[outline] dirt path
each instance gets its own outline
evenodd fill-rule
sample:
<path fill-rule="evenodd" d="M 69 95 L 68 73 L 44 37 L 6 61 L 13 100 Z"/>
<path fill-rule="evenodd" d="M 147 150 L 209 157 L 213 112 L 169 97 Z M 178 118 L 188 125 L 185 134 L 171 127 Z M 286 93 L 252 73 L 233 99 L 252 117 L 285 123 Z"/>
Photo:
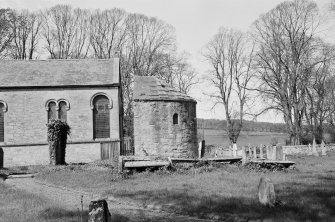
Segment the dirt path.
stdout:
<path fill-rule="evenodd" d="M 7 179 L 6 184 L 16 188 L 36 195 L 47 199 L 56 205 L 62 207 L 67 210 L 76 211 L 81 208 L 81 197 L 83 197 L 83 206 L 84 210 L 88 210 L 88 208 L 90 201 L 100 199 L 106 199 L 113 219 L 112 221 L 175 221 L 186 222 L 197 221 L 201 222 L 206 221 L 212 221 L 210 220 L 205 220 L 181 215 L 177 215 L 163 211 L 161 206 L 151 206 L 153 205 L 146 206 L 127 200 L 115 198 L 111 196 L 104 197 L 99 194 L 90 193 L 82 191 L 46 183 L 33 178 L 18 178 L 14 179 Z"/>

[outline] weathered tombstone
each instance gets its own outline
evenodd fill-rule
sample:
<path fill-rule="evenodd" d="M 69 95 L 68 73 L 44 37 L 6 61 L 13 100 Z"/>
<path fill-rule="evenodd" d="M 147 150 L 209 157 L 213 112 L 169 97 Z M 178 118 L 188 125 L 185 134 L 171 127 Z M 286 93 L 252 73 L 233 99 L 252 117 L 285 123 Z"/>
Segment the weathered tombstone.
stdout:
<path fill-rule="evenodd" d="M 241 149 L 242 153 L 242 165 L 244 165 L 247 161 L 246 153 L 245 148 L 246 147 L 242 146 L 242 151 Z"/>
<path fill-rule="evenodd" d="M 276 156 L 275 160 L 283 160 L 283 147 L 279 144 L 277 144 L 276 147 Z"/>
<path fill-rule="evenodd" d="M 0 169 L 2 169 L 4 165 L 4 154 L 3 149 L 4 148 L 0 147 Z"/>
<path fill-rule="evenodd" d="M 253 149 L 253 158 L 256 159 L 257 159 L 257 157 L 256 146 L 254 146 Z"/>
<path fill-rule="evenodd" d="M 326 148 L 323 140 L 322 139 L 321 146 L 321 151 L 322 151 L 321 155 L 323 156 L 327 155 L 326 152 Z"/>
<path fill-rule="evenodd" d="M 269 178 L 261 177 L 258 188 L 258 194 L 259 200 L 262 205 L 270 207 L 274 207 L 275 205 L 275 193 L 274 186 L 270 179 Z"/>
<path fill-rule="evenodd" d="M 315 139 L 314 137 L 312 147 L 312 152 L 314 156 L 319 156 L 318 152 L 317 151 Z"/>
<path fill-rule="evenodd" d="M 312 149 L 310 144 L 308 144 L 308 155 L 312 155 Z"/>
<path fill-rule="evenodd" d="M 205 151 L 205 140 L 202 140 L 201 143 L 201 157 L 204 157 Z"/>
<path fill-rule="evenodd" d="M 271 153 L 270 155 L 271 150 L 270 152 L 270 146 L 266 146 L 266 159 L 270 159 L 271 157 Z"/>
<path fill-rule="evenodd" d="M 108 209 L 108 205 L 106 201 L 107 200 L 99 200 L 95 201 L 91 201 L 89 207 L 89 215 L 88 222 L 108 222 L 111 215 L 110 214 Z"/>
<path fill-rule="evenodd" d="M 237 147 L 236 143 L 234 143 L 232 149 L 234 158 L 235 157 L 237 156 Z"/>
<path fill-rule="evenodd" d="M 261 143 L 260 148 L 260 159 L 263 159 L 263 145 Z"/>
<path fill-rule="evenodd" d="M 248 153 L 250 159 L 252 157 L 251 152 L 250 143 L 248 146 Z"/>

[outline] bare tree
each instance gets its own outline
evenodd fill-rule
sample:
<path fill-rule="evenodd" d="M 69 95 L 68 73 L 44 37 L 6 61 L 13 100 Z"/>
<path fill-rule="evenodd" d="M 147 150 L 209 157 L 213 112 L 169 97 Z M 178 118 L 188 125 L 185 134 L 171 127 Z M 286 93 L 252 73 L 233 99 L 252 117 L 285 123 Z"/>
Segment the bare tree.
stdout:
<path fill-rule="evenodd" d="M 93 56 L 97 58 L 112 58 L 117 51 L 119 54 L 126 39 L 126 27 L 125 22 L 127 15 L 125 11 L 120 9 L 111 9 L 109 10 L 103 10 L 105 11 L 96 10 L 92 15 L 90 19 L 90 43 L 92 47 L 93 51 Z"/>
<path fill-rule="evenodd" d="M 217 104 L 223 104 L 227 123 L 227 133 L 231 143 L 235 146 L 243 125 L 243 120 L 247 99 L 249 95 L 247 88 L 250 85 L 253 74 L 252 69 L 253 56 L 254 48 L 253 43 L 248 41 L 247 35 L 241 32 L 235 30 L 224 28 L 220 28 L 219 31 L 207 45 L 204 54 L 205 58 L 209 63 L 211 68 L 210 73 L 211 74 L 210 81 L 217 91 L 209 96 L 215 99 Z"/>
<path fill-rule="evenodd" d="M 46 43 L 45 46 L 49 54 L 51 59 L 82 58 L 86 58 L 88 52 L 89 42 L 88 27 L 89 21 L 88 17 L 89 15 L 87 10 L 75 9 L 74 11 L 71 6 L 65 5 L 57 5 L 48 10 L 43 13 L 44 21 L 42 35 Z"/>
<path fill-rule="evenodd" d="M 8 51 L 10 48 L 13 37 L 14 37 L 12 29 L 13 29 L 13 11 L 9 9 L 0 9 L 0 58 L 7 57 L 8 55 Z"/>
<path fill-rule="evenodd" d="M 290 135 L 291 144 L 299 144 L 302 126 L 304 111 L 304 99 L 306 95 L 306 87 L 311 74 L 310 70 L 316 65 L 323 61 L 316 61 L 310 62 L 309 58 L 310 52 L 316 48 L 314 39 L 319 23 L 318 18 L 319 18 L 317 5 L 314 2 L 306 0 L 295 0 L 293 1 L 283 2 L 269 12 L 259 18 L 254 24 L 255 32 L 255 37 L 259 45 L 258 53 L 257 54 L 259 79 L 261 83 L 258 89 L 262 94 L 265 102 L 269 104 L 265 110 L 272 109 L 278 110 L 283 113 Z"/>
<path fill-rule="evenodd" d="M 39 33 L 42 22 L 41 17 L 39 13 L 31 13 L 25 10 L 19 12 L 17 11 L 14 12 L 13 33 L 14 37 L 13 38 L 13 45 L 11 53 L 11 57 L 15 59 L 33 59 L 34 53 L 36 50 L 39 38 Z"/>

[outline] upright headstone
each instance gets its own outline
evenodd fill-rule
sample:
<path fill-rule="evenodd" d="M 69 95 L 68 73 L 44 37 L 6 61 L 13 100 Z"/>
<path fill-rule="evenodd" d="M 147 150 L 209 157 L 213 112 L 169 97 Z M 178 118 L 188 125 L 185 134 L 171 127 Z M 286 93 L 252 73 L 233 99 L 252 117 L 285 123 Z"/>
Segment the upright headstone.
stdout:
<path fill-rule="evenodd" d="M 283 160 L 283 147 L 279 144 L 277 144 L 276 147 L 276 159 L 274 160 Z"/>
<path fill-rule="evenodd" d="M 237 146 L 235 142 L 233 145 L 232 151 L 233 149 L 233 156 L 236 157 L 237 155 Z"/>
<path fill-rule="evenodd" d="M 108 209 L 108 205 L 106 201 L 107 200 L 98 200 L 96 201 L 91 201 L 89 207 L 89 215 L 88 222 L 109 222 L 110 214 Z"/>
<path fill-rule="evenodd" d="M 310 144 L 308 144 L 308 155 L 312 155 L 312 149 Z"/>
<path fill-rule="evenodd" d="M 261 143 L 260 148 L 260 159 L 263 159 L 263 145 Z"/>
<path fill-rule="evenodd" d="M 201 156 L 202 145 L 202 141 L 199 142 L 198 151 L 198 157 L 199 159 L 203 156 Z"/>
<path fill-rule="evenodd" d="M 322 153 L 321 154 L 322 156 L 326 156 L 327 155 L 326 150 L 326 148 L 323 140 L 322 139 L 321 145 L 321 149 Z"/>
<path fill-rule="evenodd" d="M 271 150 L 270 152 L 270 146 L 266 146 L 266 159 L 270 159 L 269 160 L 271 159 L 271 153 L 270 155 Z"/>
<path fill-rule="evenodd" d="M 242 155 L 242 165 L 244 165 L 247 161 L 246 153 L 245 148 L 246 147 L 242 146 L 242 151 L 241 149 Z"/>
<path fill-rule="evenodd" d="M 316 146 L 316 142 L 314 137 L 313 139 L 312 152 L 314 156 L 319 156 Z"/>
<path fill-rule="evenodd" d="M 269 178 L 261 177 L 258 187 L 258 194 L 259 200 L 262 205 L 270 207 L 274 207 L 275 205 L 275 193 L 274 186 L 273 184 Z"/>
<path fill-rule="evenodd" d="M 256 146 L 254 146 L 253 149 L 253 158 L 256 159 L 257 159 L 257 157 Z"/>

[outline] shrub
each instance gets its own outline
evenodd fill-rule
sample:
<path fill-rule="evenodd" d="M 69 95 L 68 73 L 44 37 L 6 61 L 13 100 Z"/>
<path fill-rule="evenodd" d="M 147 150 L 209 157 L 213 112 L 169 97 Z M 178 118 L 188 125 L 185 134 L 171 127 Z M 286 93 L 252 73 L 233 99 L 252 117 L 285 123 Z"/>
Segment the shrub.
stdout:
<path fill-rule="evenodd" d="M 66 122 L 57 119 L 53 119 L 47 124 L 47 131 L 49 147 L 49 152 L 50 164 L 52 165 L 65 164 L 65 153 L 67 136 L 70 135 L 71 130 L 69 126 Z"/>

